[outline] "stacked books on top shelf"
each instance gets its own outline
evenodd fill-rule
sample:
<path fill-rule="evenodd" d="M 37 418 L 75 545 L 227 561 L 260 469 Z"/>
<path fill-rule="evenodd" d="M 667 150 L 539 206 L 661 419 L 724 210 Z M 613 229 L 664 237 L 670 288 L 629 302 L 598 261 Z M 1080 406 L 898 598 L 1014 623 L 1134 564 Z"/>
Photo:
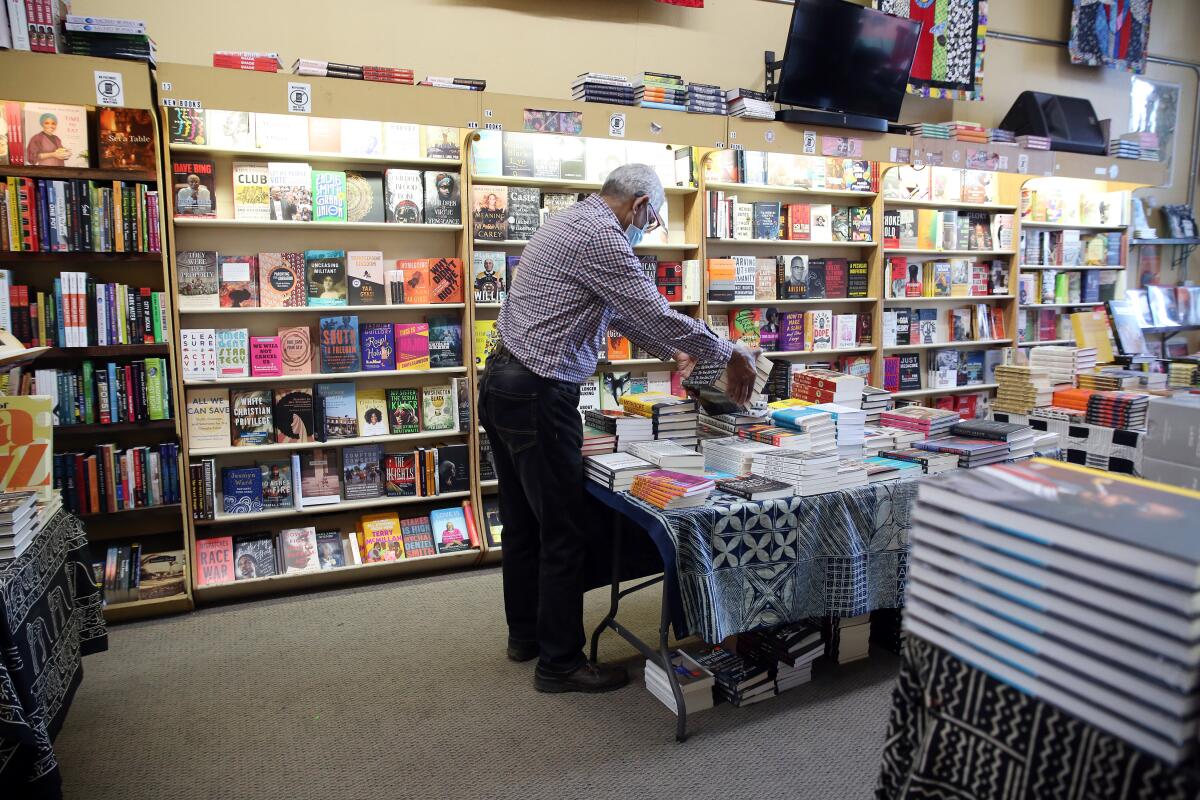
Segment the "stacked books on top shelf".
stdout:
<path fill-rule="evenodd" d="M 282 64 L 278 53 L 272 52 L 242 51 L 234 51 L 220 50 L 214 52 L 212 58 L 212 66 L 216 67 L 252 71 L 276 73 L 282 69 Z"/>
<path fill-rule="evenodd" d="M 354 65 L 321 60 L 297 58 L 291 67 L 292 74 L 394 83 L 412 85 L 414 81 L 413 69 L 391 67 Z"/>
<path fill-rule="evenodd" d="M 640 82 L 634 86 L 634 96 L 640 106 L 663 110 L 688 111 L 688 90 L 681 76 L 647 71 L 643 73 Z"/>
<path fill-rule="evenodd" d="M 715 486 L 713 480 L 668 469 L 657 469 L 637 475 L 629 491 L 632 496 L 663 510 L 675 510 L 703 505 Z"/>
<path fill-rule="evenodd" d="M 445 76 L 437 76 L 427 75 L 425 79 L 416 85 L 423 86 L 461 90 L 482 91 L 486 90 L 486 80 L 482 79 Z"/>
<path fill-rule="evenodd" d="M 699 113 L 726 116 L 727 108 L 725 92 L 718 86 L 709 84 L 702 84 L 694 82 L 690 82 L 687 87 L 686 102 L 686 110 L 690 113 Z"/>
<path fill-rule="evenodd" d="M 634 88 L 627 76 L 610 74 L 591 71 L 579 75 L 572 83 L 572 99 L 577 101 L 606 103 L 632 106 L 637 104 Z"/>
<path fill-rule="evenodd" d="M 999 189 L 995 173 L 984 170 L 943 167 L 915 167 L 907 165 L 899 165 L 886 171 L 883 176 L 882 189 L 885 199 L 938 203 L 987 204 L 997 203 Z"/>
<path fill-rule="evenodd" d="M 1200 602 L 1200 557 L 1194 537 L 1179 534 L 1200 512 L 1200 494 L 1120 475 L 1040 459 L 953 475 L 922 485 L 914 512 L 913 545 L 904 623 L 907 632 L 927 640 L 1012 685 L 1175 765 L 1195 750 L 1194 717 L 1200 673 L 1195 647 L 1194 610 Z"/>
<path fill-rule="evenodd" d="M 170 311 L 165 292 L 156 291 L 149 287 L 133 287 L 118 283 L 99 283 L 86 272 L 63 272 L 53 279 L 51 291 L 44 292 L 15 281 L 11 270 L 0 270 L 0 326 L 11 333 L 26 346 L 75 347 L 164 343 L 169 335 Z"/>
<path fill-rule="evenodd" d="M 716 151 L 710 155 L 705 166 L 706 181 L 744 184 L 748 186 L 773 186 L 811 190 L 815 192 L 828 191 L 845 191 L 873 193 L 878 183 L 879 163 L 868 160 L 731 149 Z"/>
<path fill-rule="evenodd" d="M 1047 137 L 1035 135 L 1022 135 L 1016 137 L 1017 142 L 1022 148 L 1037 150 L 1051 150 L 1051 140 Z"/>
<path fill-rule="evenodd" d="M 908 125 L 907 130 L 910 135 L 938 139 L 950 139 L 950 125 L 945 123 L 918 122 L 913 124 Z"/>
<path fill-rule="evenodd" d="M 1108 149 L 1108 154 L 1118 158 L 1160 161 L 1159 137 L 1157 133 L 1151 132 L 1140 132 L 1123 134 L 1109 142 Z"/>
<path fill-rule="evenodd" d="M 774 201 L 738 202 L 738 196 L 719 191 L 709 191 L 706 236 L 726 240 L 784 240 L 822 242 L 871 242 L 873 238 L 873 214 L 870 206 L 847 206 L 827 204 L 785 203 Z"/>
<path fill-rule="evenodd" d="M 68 14 L 63 22 L 62 43 L 62 52 L 85 56 L 146 61 L 153 69 L 156 65 L 156 43 L 147 35 L 145 22 L 141 20 L 85 16 Z"/>
<path fill-rule="evenodd" d="M 10 561 L 20 556 L 32 542 L 37 529 L 36 496 L 34 492 L 0 492 L 0 563 Z"/>
<path fill-rule="evenodd" d="M 1016 134 L 1012 131 L 1000 128 L 990 128 L 988 131 L 988 140 L 990 144 L 1016 145 Z"/>
<path fill-rule="evenodd" d="M 984 144 L 988 143 L 989 139 L 987 128 L 978 122 L 956 120 L 946 125 L 951 139 L 964 142 Z"/>
<path fill-rule="evenodd" d="M 628 452 L 585 456 L 585 477 L 614 492 L 626 491 L 630 490 L 637 476 L 655 469 L 653 464 Z"/>
<path fill-rule="evenodd" d="M 740 88 L 726 90 L 725 97 L 727 104 L 727 112 L 729 116 L 772 121 L 775 117 L 775 108 L 766 93 Z"/>

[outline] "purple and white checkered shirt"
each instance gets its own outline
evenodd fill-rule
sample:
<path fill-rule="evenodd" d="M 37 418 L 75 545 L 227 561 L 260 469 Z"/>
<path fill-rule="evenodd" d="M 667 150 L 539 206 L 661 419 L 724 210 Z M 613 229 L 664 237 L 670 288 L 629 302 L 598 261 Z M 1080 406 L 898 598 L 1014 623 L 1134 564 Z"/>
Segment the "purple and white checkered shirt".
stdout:
<path fill-rule="evenodd" d="M 600 196 L 595 194 L 554 216 L 541 226 L 525 247 L 516 274 L 498 319 L 498 329 L 505 346 L 525 367 L 542 377 L 576 383 L 584 382 L 597 371 L 598 353 L 607 353 L 606 331 L 614 329 L 657 358 L 668 361 L 680 350 L 701 361 L 725 364 L 732 352 L 732 344 L 717 337 L 701 322 L 673 311 L 643 270 L 614 214 Z"/>

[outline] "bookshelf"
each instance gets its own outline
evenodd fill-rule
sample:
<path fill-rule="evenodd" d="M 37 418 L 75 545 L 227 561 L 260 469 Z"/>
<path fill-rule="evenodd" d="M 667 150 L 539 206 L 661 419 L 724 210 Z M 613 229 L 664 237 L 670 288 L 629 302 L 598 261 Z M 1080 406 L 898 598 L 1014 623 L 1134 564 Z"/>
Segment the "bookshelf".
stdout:
<path fill-rule="evenodd" d="M 268 146 L 264 138 L 233 143 L 220 137 L 203 142 L 168 141 L 171 162 L 212 161 L 216 217 L 167 217 L 172 239 L 172 276 L 178 276 L 175 252 L 202 250 L 234 255 L 315 250 L 380 251 L 387 270 L 395 260 L 457 258 L 464 264 L 462 283 L 468 283 L 471 243 L 466 217 L 469 193 L 462 155 L 468 128 L 480 118 L 478 93 L 305 77 L 312 87 L 312 115 L 287 114 L 287 83 L 297 77 L 161 63 L 158 70 L 162 124 L 169 129 L 172 105 L 181 100 L 197 100 L 205 110 L 249 113 L 288 116 L 292 125 L 317 118 L 324 131 L 335 120 L 371 121 L 383 137 L 381 152 L 367 154 L 347 144 L 349 126 L 335 124 L 347 153 L 318 141 L 316 132 L 305 147 Z M 361 172 L 368 181 L 388 169 L 435 170 L 457 178 L 461 201 L 459 222 L 448 223 L 377 221 L 280 221 L 234 216 L 233 165 L 264 162 L 310 165 L 313 170 Z M 428 514 L 432 509 L 457 507 L 476 498 L 474 482 L 430 496 L 385 496 L 346 500 L 344 485 L 340 502 L 226 515 L 221 508 L 221 469 L 252 466 L 326 449 L 342 455 L 351 447 L 377 444 L 388 454 L 472 442 L 477 417 L 473 401 L 469 406 L 469 423 L 451 431 L 421 430 L 417 432 L 246 446 L 192 446 L 185 425 L 184 436 L 190 463 L 212 458 L 216 481 L 216 518 L 194 520 L 188 495 L 189 550 L 210 537 L 268 532 L 277 538 L 281 530 L 307 526 L 351 534 L 364 513 L 396 511 L 400 518 Z M 306 387 L 321 382 L 354 382 L 357 393 L 369 389 L 420 388 L 459 382 L 459 391 L 473 396 L 472 315 L 468 288 L 461 302 L 342 306 L 175 308 L 177 329 L 246 328 L 251 336 L 271 336 L 282 327 L 307 326 L 315 334 L 321 316 L 355 315 L 360 322 L 421 323 L 434 316 L 451 316 L 461 327 L 461 366 L 326 373 L 299 374 L 186 380 L 177 372 L 181 393 L 206 387 Z M 350 583 L 474 565 L 483 551 L 472 550 L 339 567 L 205 584 L 194 566 L 195 596 L 204 603 Z M 444 126 L 443 153 L 458 152 L 447 158 L 431 157 L 433 132 L 423 127 L 418 151 L 392 152 L 387 136 L 403 126 Z M 467 446 L 468 474 L 476 473 L 474 449 Z M 373 202 L 386 203 L 385 197 L 377 193 Z"/>
<path fill-rule="evenodd" d="M 19 102 L 84 107 L 87 117 L 83 133 L 88 138 L 88 167 L 53 167 L 11 163 L 0 166 L 0 182 L 10 177 L 65 181 L 93 181 L 97 187 L 121 182 L 133 192 L 139 185 L 163 198 L 163 177 L 151 74 L 144 63 L 67 55 L 49 58 L 37 53 L 10 51 L 0 53 L 0 97 Z M 53 301 L 54 280 L 63 272 L 87 273 L 98 284 L 123 284 L 169 294 L 170 278 L 163 227 L 153 230 L 149 195 L 143 199 L 138 232 L 144 240 L 123 251 L 94 252 L 77 238 L 71 251 L 0 251 L 0 265 L 11 273 L 13 284 L 28 285 L 30 293 L 43 292 Z M 104 563 L 108 546 L 138 542 L 146 553 L 183 551 L 185 561 L 190 561 L 185 514 L 180 503 L 167 503 L 104 513 L 81 513 L 95 561 Z M 102 110 L 96 107 L 95 71 L 118 73 L 122 78 L 124 108 L 146 111 L 153 164 L 140 163 L 135 169 L 99 168 L 100 154 L 94 147 Z M 174 444 L 181 440 L 175 392 L 162 419 L 123 422 L 62 424 L 55 427 L 54 453 L 95 453 L 95 447 L 111 443 L 122 449 Z M 160 358 L 172 365 L 177 361 L 173 338 L 168 331 L 164 343 L 57 347 L 47 350 L 26 372 L 47 369 L 63 371 L 82 370 L 85 360 L 98 368 L 109 362 L 125 366 L 147 357 Z M 111 622 L 189 611 L 193 606 L 191 575 L 185 569 L 182 594 L 116 603 L 106 606 L 105 617 Z M 159 253 L 149 247 L 152 234 L 163 244 Z M 157 209 L 160 222 L 165 211 L 160 202 Z"/>

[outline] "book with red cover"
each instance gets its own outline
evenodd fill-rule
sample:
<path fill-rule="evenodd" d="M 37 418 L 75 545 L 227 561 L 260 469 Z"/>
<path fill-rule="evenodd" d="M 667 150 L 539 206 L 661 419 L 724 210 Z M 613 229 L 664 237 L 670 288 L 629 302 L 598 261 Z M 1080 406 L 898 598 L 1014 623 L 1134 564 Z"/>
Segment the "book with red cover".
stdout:
<path fill-rule="evenodd" d="M 222 536 L 198 539 L 196 545 L 198 586 L 205 586 L 230 582 L 235 579 L 233 565 L 233 545 L 231 536 Z"/>
<path fill-rule="evenodd" d="M 809 240 L 811 236 L 811 220 L 809 204 L 801 203 L 786 204 L 786 213 L 787 221 L 785 238 L 792 240 Z"/>

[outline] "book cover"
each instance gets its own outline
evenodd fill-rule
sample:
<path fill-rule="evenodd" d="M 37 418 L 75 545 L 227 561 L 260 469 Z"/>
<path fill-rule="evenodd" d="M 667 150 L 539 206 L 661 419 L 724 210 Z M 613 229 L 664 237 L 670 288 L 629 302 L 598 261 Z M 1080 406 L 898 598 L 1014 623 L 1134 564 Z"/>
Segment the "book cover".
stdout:
<path fill-rule="evenodd" d="M 322 374 L 357 372 L 361 370 L 358 317 L 353 315 L 321 317 L 319 322 L 320 362 L 320 370 Z"/>
<path fill-rule="evenodd" d="M 804 312 L 796 311 L 789 311 L 780 314 L 778 341 L 777 349 L 781 351 L 799 351 L 805 349 L 805 327 Z"/>
<path fill-rule="evenodd" d="M 361 359 L 361 367 L 363 371 L 371 371 L 392 370 L 396 368 L 395 355 L 394 324 L 385 322 L 367 322 L 359 324 L 359 332 Z"/>
<path fill-rule="evenodd" d="M 204 145 L 208 143 L 207 134 L 207 115 L 205 110 L 200 109 L 168 108 L 167 129 L 169 143 L 176 143 L 198 145 Z"/>
<path fill-rule="evenodd" d="M 825 298 L 847 298 L 849 273 L 849 263 L 847 259 L 841 258 L 823 258 L 825 275 Z"/>
<path fill-rule="evenodd" d="M 345 250 L 306 250 L 304 254 L 306 275 L 307 306 L 348 306 L 348 298 Z"/>
<path fill-rule="evenodd" d="M 502 176 L 503 152 L 503 132 L 491 130 L 477 130 L 478 139 L 471 145 L 471 153 L 473 164 L 473 173 L 477 176 Z"/>
<path fill-rule="evenodd" d="M 346 566 L 345 551 L 343 546 L 342 535 L 339 530 L 330 530 L 328 531 L 317 531 L 316 538 L 320 569 L 324 570 L 333 569 Z"/>
<path fill-rule="evenodd" d="M 366 157 L 371 158 L 381 156 L 383 152 L 383 130 L 381 122 L 376 120 L 344 119 L 341 122 L 341 152 L 345 155 L 356 157 Z"/>
<path fill-rule="evenodd" d="M 237 329 L 215 329 L 216 355 L 218 377 L 249 377 L 248 329 L 244 328 Z"/>
<path fill-rule="evenodd" d="M 431 288 L 431 294 L 430 301 L 435 304 L 446 303 L 464 303 L 463 272 L 462 260 L 455 258 L 442 257 L 429 260 L 429 269 Z"/>
<path fill-rule="evenodd" d="M 316 384 L 314 395 L 315 408 L 319 409 L 322 426 L 323 440 L 358 437 L 356 387 L 353 382 L 326 382 Z"/>
<path fill-rule="evenodd" d="M 258 254 L 258 291 L 259 305 L 264 308 L 283 307 L 300 307 L 306 305 L 306 298 L 304 270 L 304 254 L 297 252 L 264 252 Z"/>
<path fill-rule="evenodd" d="M 470 480 L 469 476 L 468 445 L 464 444 L 440 445 L 437 450 L 438 487 L 441 493 L 464 491 L 469 490 Z"/>
<path fill-rule="evenodd" d="M 196 539 L 197 580 L 198 586 L 207 586 L 227 583 L 235 580 L 233 562 L 233 544 L 231 535 Z"/>
<path fill-rule="evenodd" d="M 898 356 L 898 391 L 921 390 L 920 353 L 903 353 Z"/>
<path fill-rule="evenodd" d="M 475 319 L 474 323 L 473 338 L 474 343 L 473 352 L 476 365 L 483 365 L 496 346 L 499 340 L 499 336 L 496 325 L 496 320 L 483 320 Z"/>
<path fill-rule="evenodd" d="M 385 121 L 383 125 L 383 149 L 384 155 L 390 158 L 403 160 L 420 158 L 424 154 L 421 145 L 421 126 L 415 124 Z"/>
<path fill-rule="evenodd" d="M 955 388 L 958 384 L 958 379 L 960 355 L 958 350 L 949 349 L 935 351 L 933 355 L 934 362 L 931 371 L 931 388 Z"/>
<path fill-rule="evenodd" d="M 313 525 L 301 528 L 284 529 L 280 533 L 281 556 L 285 574 L 289 574 L 313 572 L 321 570 L 317 554 L 316 531 Z"/>
<path fill-rule="evenodd" d="M 872 210 L 868 205 L 849 208 L 850 241 L 859 242 L 870 242 L 873 238 L 873 217 Z"/>
<path fill-rule="evenodd" d="M 432 279 L 430 269 L 430 259 L 402 259 L 396 261 L 396 265 L 403 278 L 403 303 L 410 305 L 430 304 L 432 300 Z"/>
<path fill-rule="evenodd" d="M 805 313 L 806 318 L 805 345 L 807 350 L 827 350 L 833 347 L 833 313 L 829 310 L 813 310 Z"/>
<path fill-rule="evenodd" d="M 346 180 L 346 222 L 382 223 L 386 221 L 385 208 L 384 181 L 383 172 L 374 172 L 347 170 L 345 174 Z"/>
<path fill-rule="evenodd" d="M 274 388 L 273 422 L 275 443 L 283 444 L 300 443 L 314 441 L 314 400 L 312 388 L 307 386 L 295 386 Z"/>
<path fill-rule="evenodd" d="M 407 497 L 416 495 L 416 466 L 415 453 L 388 453 L 384 458 L 384 478 L 385 495 L 389 497 Z"/>
<path fill-rule="evenodd" d="M 143 109 L 116 107 L 102 107 L 96 109 L 97 144 L 98 156 L 97 166 L 102 169 L 123 170 L 153 170 L 156 165 L 156 149 L 154 143 L 154 127 L 150 112 Z"/>
<path fill-rule="evenodd" d="M 342 120 L 338 118 L 308 117 L 308 149 L 315 152 L 328 153 L 341 153 L 341 132 Z"/>
<path fill-rule="evenodd" d="M 531 238 L 540 225 L 541 193 L 537 187 L 513 186 L 508 188 L 508 232 L 507 237 L 512 240 L 526 241 Z"/>
<path fill-rule="evenodd" d="M 255 114 L 251 112 L 214 110 L 207 110 L 206 131 L 209 145 L 216 149 L 241 150 L 255 150 Z"/>
<path fill-rule="evenodd" d="M 235 580 L 267 577 L 277 574 L 276 563 L 276 555 L 273 538 L 270 534 L 254 534 L 235 537 L 233 551 Z"/>
<path fill-rule="evenodd" d="M 431 316 L 427 318 L 428 334 L 429 363 L 431 368 L 462 367 L 462 326 L 458 318 L 450 316 Z"/>
<path fill-rule="evenodd" d="M 137 594 L 138 600 L 148 600 L 177 595 L 185 592 L 185 575 L 187 564 L 183 550 L 148 552 L 143 548 L 140 555 Z"/>
<path fill-rule="evenodd" d="M 216 251 L 202 251 L 186 250 L 177 252 L 176 260 L 179 310 L 184 311 L 216 308 L 220 306 L 218 255 Z"/>
<path fill-rule="evenodd" d="M 284 460 L 261 463 L 259 467 L 262 481 L 262 502 L 264 510 L 280 509 L 293 507 L 293 481 L 291 460 Z"/>
<path fill-rule="evenodd" d="M 253 446 L 269 443 L 273 437 L 273 427 L 272 406 L 273 394 L 270 389 L 232 389 L 230 395 L 233 446 Z"/>
<path fill-rule="evenodd" d="M 338 460 L 338 451 L 334 448 L 319 448 L 300 452 L 301 495 L 303 507 L 336 503 L 341 500 Z"/>
<path fill-rule="evenodd" d="M 270 189 L 268 167 L 266 162 L 234 162 L 233 168 L 234 219 L 262 221 L 270 219 Z"/>
<path fill-rule="evenodd" d="M 833 241 L 838 242 L 846 242 L 850 241 L 850 211 L 848 207 L 840 206 L 832 206 L 831 226 Z"/>
<path fill-rule="evenodd" d="M 805 299 L 822 299 L 826 297 L 826 275 L 827 259 L 821 258 L 809 258 L 807 267 L 806 276 Z"/>
<path fill-rule="evenodd" d="M 348 288 L 348 300 L 350 306 L 385 305 L 383 255 L 382 251 L 347 251 L 346 256 L 346 265 Z"/>
<path fill-rule="evenodd" d="M 376 498 L 383 495 L 382 463 L 383 449 L 381 445 L 358 445 L 345 447 L 342 452 L 343 483 L 345 500 L 363 500 Z"/>
<path fill-rule="evenodd" d="M 544 137 L 533 134 L 515 133 L 506 132 L 503 137 L 502 146 L 503 158 L 502 175 L 513 177 L 534 177 L 535 151 L 540 144 L 549 145 L 548 141 L 543 142 Z"/>
<path fill-rule="evenodd" d="M 312 170 L 312 185 L 313 221 L 322 222 L 346 222 L 346 179 L 344 171 Z"/>
<path fill-rule="evenodd" d="M 282 359 L 279 336 L 251 336 L 249 342 L 251 372 L 252 376 L 273 377 L 282 375 Z"/>
<path fill-rule="evenodd" d="M 356 400 L 358 431 L 359 437 L 386 435 L 389 429 L 387 417 L 388 406 L 384 388 L 358 388 L 356 395 Z"/>
<path fill-rule="evenodd" d="M 815 242 L 833 242 L 832 231 L 832 206 L 828 204 L 814 204 L 810 206 L 811 224 L 811 240 Z"/>
<path fill-rule="evenodd" d="M 385 218 L 388 223 L 417 224 L 423 222 L 424 190 L 421 171 L 408 169 L 386 169 L 384 175 Z"/>
<path fill-rule="evenodd" d="M 263 510 L 261 472 L 256 465 L 246 467 L 227 467 L 221 469 L 222 485 L 222 510 L 225 515 L 258 513 Z"/>
<path fill-rule="evenodd" d="M 430 514 L 430 525 L 433 532 L 434 543 L 438 553 L 458 552 L 472 549 L 467 533 L 467 526 L 465 517 L 462 507 L 434 509 Z"/>
<path fill-rule="evenodd" d="M 427 323 L 394 323 L 396 352 L 395 357 L 396 370 L 430 369 L 429 327 Z"/>
<path fill-rule="evenodd" d="M 423 431 L 450 431 L 457 430 L 457 406 L 452 396 L 452 388 L 448 385 L 422 386 L 422 405 L 421 418 Z"/>
<path fill-rule="evenodd" d="M 473 238 L 482 240 L 499 241 L 508 239 L 508 186 L 477 185 L 472 187 Z"/>
<path fill-rule="evenodd" d="M 219 387 L 206 387 L 186 390 L 186 408 L 189 445 L 192 449 L 223 448 L 231 446 L 230 433 L 230 398 L 228 389 Z"/>
<path fill-rule="evenodd" d="M 899 248 L 914 249 L 918 247 L 919 242 L 917 209 L 899 209 Z"/>
<path fill-rule="evenodd" d="M 220 257 L 220 308 L 251 308 L 258 307 L 258 273 L 257 256 L 224 256 Z"/>
<path fill-rule="evenodd" d="M 390 388 L 386 390 L 389 432 L 394 435 L 418 433 L 420 431 L 419 400 L 418 390 L 414 388 Z"/>
<path fill-rule="evenodd" d="M 283 222 L 312 221 L 312 171 L 309 164 L 293 162 L 268 162 L 268 187 L 269 191 L 268 216 L 270 220 Z"/>
<path fill-rule="evenodd" d="M 86 107 L 80 106 L 26 102 L 22 104 L 24 127 L 24 163 L 31 167 L 63 167 L 86 168 L 90 166 L 90 155 L 88 147 L 88 124 Z"/>
<path fill-rule="evenodd" d="M 807 295 L 809 256 L 805 255 L 783 255 L 776 258 L 777 272 L 777 283 L 780 299 L 805 299 Z"/>
<path fill-rule="evenodd" d="M 864 261 L 850 261 L 847 265 L 847 298 L 864 298 L 868 296 L 868 264 Z"/>
<path fill-rule="evenodd" d="M 301 115 L 260 113 L 255 113 L 255 139 L 258 149 L 267 152 L 301 153 L 309 150 L 309 120 Z"/>
<path fill-rule="evenodd" d="M 394 511 L 385 513 L 365 515 L 359 520 L 362 533 L 362 547 L 364 564 L 399 560 L 405 557 L 403 538 L 399 517 Z"/>
<path fill-rule="evenodd" d="M 308 375 L 313 373 L 314 348 L 312 342 L 310 328 L 306 326 L 279 327 L 278 334 L 280 342 L 282 375 Z"/>
<path fill-rule="evenodd" d="M 453 160 L 461 159 L 461 136 L 459 128 L 447 126 L 424 125 L 421 129 L 421 142 L 426 158 L 431 158 Z"/>
<path fill-rule="evenodd" d="M 172 192 L 174 199 L 174 216 L 214 218 L 216 214 L 215 168 L 211 159 L 194 159 L 187 161 L 172 161 Z"/>
<path fill-rule="evenodd" d="M 195 329 L 185 328 L 180 330 L 180 354 L 184 380 L 211 380 L 219 377 L 216 348 L 216 333 L 214 329 Z"/>
<path fill-rule="evenodd" d="M 424 172 L 425 192 L 424 218 L 426 223 L 431 224 L 457 225 L 461 223 L 461 188 L 459 176 L 455 173 L 429 170 Z"/>

